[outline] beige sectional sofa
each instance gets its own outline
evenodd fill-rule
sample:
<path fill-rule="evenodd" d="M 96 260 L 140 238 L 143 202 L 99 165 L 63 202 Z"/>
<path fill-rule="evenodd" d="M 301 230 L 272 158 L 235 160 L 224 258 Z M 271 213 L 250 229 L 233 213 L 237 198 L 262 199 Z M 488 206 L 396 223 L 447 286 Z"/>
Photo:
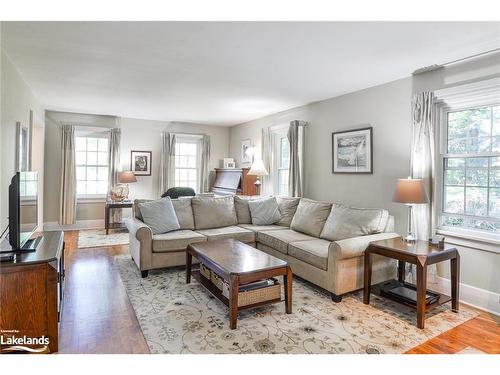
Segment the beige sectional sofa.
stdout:
<path fill-rule="evenodd" d="M 363 252 L 371 241 L 396 237 L 400 235 L 393 233 L 394 219 L 384 210 L 350 208 L 341 205 L 301 198 L 277 197 L 281 218 L 275 225 L 252 225 L 248 201 L 251 197 L 205 197 L 181 198 L 172 201 L 180 226 L 179 230 L 162 234 L 153 234 L 152 230 L 143 222 L 137 205 L 142 201 L 136 200 L 134 207 L 134 217 L 125 221 L 130 234 L 130 250 L 134 261 L 142 273 L 142 277 L 147 277 L 149 270 L 174 266 L 185 265 L 185 249 L 191 243 L 216 240 L 226 238 L 234 238 L 289 262 L 294 274 L 331 292 L 333 301 L 340 301 L 343 294 L 363 287 Z M 374 257 L 372 282 L 376 283 L 394 277 L 396 270 L 394 262 L 386 258 Z"/>

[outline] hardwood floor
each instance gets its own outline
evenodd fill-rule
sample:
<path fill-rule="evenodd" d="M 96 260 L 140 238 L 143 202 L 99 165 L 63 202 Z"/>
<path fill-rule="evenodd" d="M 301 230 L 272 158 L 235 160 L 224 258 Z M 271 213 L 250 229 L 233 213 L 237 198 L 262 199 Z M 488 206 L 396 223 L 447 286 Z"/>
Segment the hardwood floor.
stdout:
<path fill-rule="evenodd" d="M 439 335 L 428 341 L 406 352 L 408 354 L 450 354 L 457 353 L 468 347 L 474 348 L 486 353 L 495 354 L 500 354 L 500 319 L 494 315 L 481 311 L 479 316 L 468 321 Z"/>
<path fill-rule="evenodd" d="M 66 282 L 63 309 L 60 330 L 60 353 L 149 353 L 149 349 L 143 335 L 133 309 L 119 275 L 111 267 L 112 256 L 128 252 L 128 246 L 117 246 L 93 248 L 77 249 L 78 231 L 69 231 L 65 234 L 66 248 Z"/>
<path fill-rule="evenodd" d="M 65 235 L 66 247 L 66 285 L 60 331 L 60 353 L 149 353 L 148 347 L 119 275 L 112 268 L 112 256 L 119 254 L 128 253 L 128 246 L 117 246 L 77 249 L 78 231 L 67 231 Z M 479 316 L 460 325 L 408 351 L 409 354 L 457 353 L 468 347 L 474 348 L 487 353 L 500 353 L 500 318 L 482 311 Z"/>

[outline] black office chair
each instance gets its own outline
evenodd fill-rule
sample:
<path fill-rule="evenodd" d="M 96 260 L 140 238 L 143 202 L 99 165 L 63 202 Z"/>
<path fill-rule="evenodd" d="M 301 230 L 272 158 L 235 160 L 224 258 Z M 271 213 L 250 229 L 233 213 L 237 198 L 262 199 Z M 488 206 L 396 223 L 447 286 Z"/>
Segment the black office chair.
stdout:
<path fill-rule="evenodd" d="M 166 192 L 161 195 L 161 198 L 168 197 L 172 199 L 176 199 L 180 197 L 191 196 L 196 196 L 195 192 L 192 188 L 188 187 L 171 187 L 173 188 L 169 188 Z"/>

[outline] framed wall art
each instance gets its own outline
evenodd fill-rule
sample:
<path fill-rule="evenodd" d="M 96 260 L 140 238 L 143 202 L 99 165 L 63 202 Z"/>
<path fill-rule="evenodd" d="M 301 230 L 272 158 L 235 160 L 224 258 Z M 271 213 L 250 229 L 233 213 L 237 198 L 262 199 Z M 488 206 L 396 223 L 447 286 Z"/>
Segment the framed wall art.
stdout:
<path fill-rule="evenodd" d="M 373 127 L 363 128 L 332 133 L 332 173 L 338 173 L 369 174 L 373 173 Z"/>
<path fill-rule="evenodd" d="M 242 165 L 250 165 L 252 161 L 252 155 L 247 151 L 252 147 L 251 140 L 252 139 L 246 139 L 241 141 L 241 161 Z"/>
<path fill-rule="evenodd" d="M 136 176 L 151 176 L 151 172 L 152 152 L 150 151 L 139 151 L 131 150 L 131 165 L 130 170 L 133 171 Z"/>

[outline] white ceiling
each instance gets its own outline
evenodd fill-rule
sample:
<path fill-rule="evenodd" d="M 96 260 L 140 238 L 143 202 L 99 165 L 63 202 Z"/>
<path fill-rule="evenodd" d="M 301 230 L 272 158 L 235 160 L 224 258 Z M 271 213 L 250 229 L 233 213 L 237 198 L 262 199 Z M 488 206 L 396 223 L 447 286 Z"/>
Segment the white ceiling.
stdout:
<path fill-rule="evenodd" d="M 500 23 L 441 22 L 437 23 L 398 22 L 16 22 L 2 22 L 2 46 L 47 109 L 171 121 L 183 121 L 219 125 L 232 125 L 308 103 L 332 97 L 409 76 L 417 68 L 456 59 L 500 46 Z"/>

